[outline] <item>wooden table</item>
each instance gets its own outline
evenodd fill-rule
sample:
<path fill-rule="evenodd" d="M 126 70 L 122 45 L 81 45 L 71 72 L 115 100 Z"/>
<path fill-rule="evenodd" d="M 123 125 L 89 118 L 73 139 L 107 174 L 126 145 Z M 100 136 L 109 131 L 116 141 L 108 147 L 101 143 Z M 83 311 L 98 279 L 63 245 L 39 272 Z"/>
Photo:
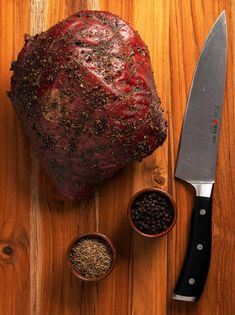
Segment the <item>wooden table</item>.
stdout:
<path fill-rule="evenodd" d="M 125 0 L 30 0 L 0 0 L 0 195 L 0 313 L 6 315 L 61 315 L 65 314 L 100 315 L 163 315 L 167 314 L 216 315 L 235 315 L 235 214 L 234 210 L 235 186 L 235 0 Z M 23 44 L 24 33 L 34 34 L 46 29 L 59 20 L 77 11 L 87 8 L 105 10 L 116 13 L 137 29 L 149 47 L 156 82 L 169 126 L 167 139 L 164 145 L 151 156 L 140 163 L 133 164 L 103 184 L 89 200 L 77 203 L 69 202 L 57 192 L 41 169 L 24 136 L 19 122 L 6 95 L 11 75 L 9 70 L 11 61 L 15 59 Z M 187 239 L 193 193 L 192 189 L 174 179 L 174 171 L 186 101 L 196 63 L 204 41 L 216 18 L 226 8 L 228 23 L 228 68 L 216 183 L 214 190 L 213 217 L 213 242 L 211 266 L 205 290 L 200 302 L 196 304 L 172 301 L 171 296 L 184 256 Z M 134 234 L 129 227 L 126 216 L 127 202 L 136 191 L 149 186 L 159 187 L 168 190 L 176 200 L 179 213 L 177 224 L 168 236 L 155 240 L 145 239 Z M 72 276 L 66 265 L 65 252 L 70 241 L 79 233 L 96 230 L 106 234 L 113 240 L 117 250 L 117 263 L 112 275 L 99 283 L 82 283 Z"/>

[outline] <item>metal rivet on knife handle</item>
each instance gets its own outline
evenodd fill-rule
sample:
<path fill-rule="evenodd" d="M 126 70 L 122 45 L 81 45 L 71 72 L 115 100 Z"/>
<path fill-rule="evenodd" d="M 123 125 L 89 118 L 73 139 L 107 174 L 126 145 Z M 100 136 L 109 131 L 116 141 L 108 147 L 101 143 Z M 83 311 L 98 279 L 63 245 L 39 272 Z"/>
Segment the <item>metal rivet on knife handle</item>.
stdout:
<path fill-rule="evenodd" d="M 205 215 L 206 214 L 206 210 L 204 209 L 202 209 L 199 211 L 200 215 Z"/>
<path fill-rule="evenodd" d="M 195 283 L 195 279 L 194 278 L 190 278 L 189 280 L 189 284 L 192 285 L 196 284 Z"/>
<path fill-rule="evenodd" d="M 198 244 L 197 246 L 197 250 L 203 250 L 203 245 L 202 244 Z"/>

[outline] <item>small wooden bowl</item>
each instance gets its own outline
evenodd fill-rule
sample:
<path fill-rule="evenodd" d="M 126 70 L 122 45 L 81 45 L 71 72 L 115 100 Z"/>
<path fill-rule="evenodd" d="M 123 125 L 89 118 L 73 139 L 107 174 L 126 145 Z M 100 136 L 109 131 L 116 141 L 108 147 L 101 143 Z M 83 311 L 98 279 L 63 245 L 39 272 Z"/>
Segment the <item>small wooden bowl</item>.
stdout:
<path fill-rule="evenodd" d="M 113 269 L 115 265 L 116 259 L 116 251 L 111 241 L 108 237 L 103 234 L 96 232 L 92 232 L 88 233 L 85 233 L 80 235 L 71 241 L 71 242 L 67 250 L 67 258 L 68 266 L 71 271 L 75 276 L 81 280 L 88 282 L 100 281 L 101 280 L 105 278 L 110 274 Z M 72 264 L 70 256 L 71 252 L 72 249 L 75 244 L 83 238 L 101 239 L 103 242 L 107 243 L 107 246 L 109 246 L 112 253 L 112 263 L 110 267 L 107 271 L 107 272 L 103 274 L 98 277 L 92 278 L 88 278 L 79 273 Z"/>
<path fill-rule="evenodd" d="M 174 225 L 175 225 L 177 218 L 177 210 L 175 202 L 172 197 L 169 193 L 161 189 L 155 188 L 148 188 L 140 191 L 135 194 L 131 199 L 129 203 L 127 212 L 128 216 L 128 220 L 133 230 L 138 233 L 138 234 L 146 237 L 153 238 L 160 237 L 170 232 Z M 137 228 L 132 219 L 131 212 L 132 206 L 135 201 L 141 194 L 145 194 L 147 192 L 155 192 L 164 196 L 169 202 L 172 208 L 173 212 L 173 218 L 169 226 L 163 231 L 159 233 L 154 234 L 150 234 L 144 233 Z"/>

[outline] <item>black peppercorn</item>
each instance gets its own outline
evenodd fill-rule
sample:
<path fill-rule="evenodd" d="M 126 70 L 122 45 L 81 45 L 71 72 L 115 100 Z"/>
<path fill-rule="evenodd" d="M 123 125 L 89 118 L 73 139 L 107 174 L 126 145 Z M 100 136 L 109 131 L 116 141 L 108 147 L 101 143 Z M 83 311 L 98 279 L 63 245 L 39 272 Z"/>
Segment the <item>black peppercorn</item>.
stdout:
<path fill-rule="evenodd" d="M 160 193 L 147 191 L 138 196 L 134 201 L 131 208 L 131 217 L 134 224 L 140 231 L 146 234 L 157 234 L 162 232 L 170 226 L 173 220 L 174 211 L 173 210 L 172 205 L 167 198 L 167 197 Z"/>

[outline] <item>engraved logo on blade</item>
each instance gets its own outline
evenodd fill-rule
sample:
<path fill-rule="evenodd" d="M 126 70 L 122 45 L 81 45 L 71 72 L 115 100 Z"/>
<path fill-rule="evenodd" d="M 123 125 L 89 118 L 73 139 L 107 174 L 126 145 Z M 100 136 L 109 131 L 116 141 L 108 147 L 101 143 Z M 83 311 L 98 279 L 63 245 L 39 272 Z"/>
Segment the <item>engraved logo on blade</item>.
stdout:
<path fill-rule="evenodd" d="M 213 144 L 217 143 L 216 142 L 218 130 L 219 122 L 218 117 L 219 105 L 214 105 L 213 115 L 213 119 L 211 121 L 212 126 L 211 126 L 210 130 L 211 128 L 211 134 L 212 134 L 210 138 L 211 139 Z"/>

